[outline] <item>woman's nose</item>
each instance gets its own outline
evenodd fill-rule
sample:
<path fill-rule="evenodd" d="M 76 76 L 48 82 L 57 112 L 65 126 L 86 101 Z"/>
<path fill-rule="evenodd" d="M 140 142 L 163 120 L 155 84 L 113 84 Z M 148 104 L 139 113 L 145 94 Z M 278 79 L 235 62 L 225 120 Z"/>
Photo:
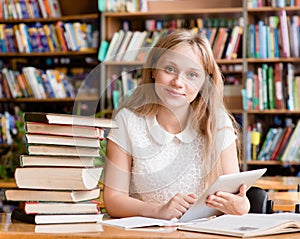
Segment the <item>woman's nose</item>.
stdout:
<path fill-rule="evenodd" d="M 172 81 L 173 85 L 179 86 L 183 86 L 185 79 L 184 74 L 180 73 L 175 75 L 173 80 Z"/>

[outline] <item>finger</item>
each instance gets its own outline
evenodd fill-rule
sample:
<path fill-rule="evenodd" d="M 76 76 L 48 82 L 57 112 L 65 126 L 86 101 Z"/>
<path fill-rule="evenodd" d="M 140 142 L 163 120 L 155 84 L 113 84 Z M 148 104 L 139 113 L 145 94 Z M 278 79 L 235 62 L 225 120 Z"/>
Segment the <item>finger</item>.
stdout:
<path fill-rule="evenodd" d="M 244 183 L 240 188 L 239 193 L 240 196 L 245 196 L 246 195 L 247 187 Z"/>
<path fill-rule="evenodd" d="M 197 196 L 196 194 L 188 194 L 188 196 L 193 198 L 194 200 L 195 198 L 196 200 Z"/>
<path fill-rule="evenodd" d="M 188 204 L 192 204 L 195 203 L 196 199 L 196 195 L 194 194 L 190 194 L 183 197 L 183 198 Z"/>
<path fill-rule="evenodd" d="M 222 198 L 215 195 L 210 195 L 207 199 L 207 201 L 205 201 L 215 207 L 222 207 L 226 202 L 226 200 Z"/>

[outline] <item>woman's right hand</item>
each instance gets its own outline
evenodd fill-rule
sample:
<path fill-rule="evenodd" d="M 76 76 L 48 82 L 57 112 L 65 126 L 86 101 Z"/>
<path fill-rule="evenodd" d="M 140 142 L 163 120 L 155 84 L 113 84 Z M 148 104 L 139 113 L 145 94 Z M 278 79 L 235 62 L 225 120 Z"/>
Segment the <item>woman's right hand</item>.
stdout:
<path fill-rule="evenodd" d="M 160 205 L 158 208 L 157 215 L 156 217 L 168 220 L 175 218 L 179 218 L 188 210 L 190 206 L 194 204 L 196 200 L 196 196 L 195 194 L 183 195 L 179 193 L 178 193 L 165 204 Z"/>

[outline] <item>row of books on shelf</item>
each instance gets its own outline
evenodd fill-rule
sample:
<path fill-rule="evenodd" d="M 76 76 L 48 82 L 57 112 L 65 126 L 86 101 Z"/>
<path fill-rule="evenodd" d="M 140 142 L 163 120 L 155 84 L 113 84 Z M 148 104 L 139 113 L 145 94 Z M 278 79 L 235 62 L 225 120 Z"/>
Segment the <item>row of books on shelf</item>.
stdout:
<path fill-rule="evenodd" d="M 247 0 L 247 8 L 251 8 L 268 7 L 266 6 L 275 7 L 289 7 L 300 6 L 300 1 L 298 0 L 288 0 L 290 1 L 284 0 L 273 0 L 269 1 L 265 0 Z"/>
<path fill-rule="evenodd" d="M 295 69 L 295 65 L 291 63 L 275 63 L 274 65 L 270 64 L 263 64 L 257 67 L 256 72 L 249 70 L 247 74 L 246 85 L 246 89 L 242 91 L 244 105 L 245 110 L 257 109 L 255 110 L 277 109 L 300 110 L 300 77 L 297 73 Z"/>
<path fill-rule="evenodd" d="M 11 25 L 13 24 L 0 24 L 0 52 L 5 53 L 15 53 L 50 52 L 83 51 L 92 48 L 96 48 L 98 43 L 95 39 L 98 35 L 98 30 L 94 30 L 92 24 L 77 22 L 67 22 L 57 21 L 56 23 L 50 24 L 42 24 L 38 22 L 37 23 L 29 24 L 22 23 Z"/>
<path fill-rule="evenodd" d="M 184 28 L 200 28 L 198 29 L 207 28 L 214 28 L 225 27 L 232 28 L 236 25 L 243 25 L 243 19 L 241 18 L 236 18 L 214 17 L 205 18 L 201 17 L 198 17 L 194 18 L 190 18 L 162 19 L 146 19 L 145 22 L 145 30 L 150 31 L 160 31 L 164 29 L 171 28 L 169 29 Z M 126 29 L 127 26 L 130 26 L 130 23 L 124 20 L 123 25 L 123 29 Z"/>
<path fill-rule="evenodd" d="M 131 94 L 137 86 L 141 78 L 141 69 L 137 69 L 133 71 L 129 71 L 125 68 L 121 71 L 121 75 L 114 74 L 107 80 L 106 93 L 106 104 L 107 108 L 112 109 L 117 109 L 119 106 L 120 102 L 126 98 L 127 97 L 131 95 Z"/>
<path fill-rule="evenodd" d="M 148 11 L 148 0 L 117 0 L 119 1 L 111 0 L 98 0 L 98 7 L 99 11 L 104 12 L 137 12 L 139 11 L 144 12 Z"/>
<path fill-rule="evenodd" d="M 15 115 L 7 111 L 2 111 L 4 112 L 0 113 L 0 145 L 12 145 L 15 139 L 20 132 L 20 130 L 18 122 L 20 122 L 21 119 L 19 118 L 17 114 Z"/>
<path fill-rule="evenodd" d="M 114 33 L 109 45 L 107 42 L 102 42 L 100 49 L 104 53 L 100 53 L 99 61 L 143 61 L 146 59 L 148 51 L 155 45 L 157 41 L 174 31 L 176 29 L 171 28 L 167 29 L 164 29 L 160 31 L 126 31 L 122 29 Z M 240 55 L 241 45 L 241 41 L 243 33 L 243 27 L 238 25 L 237 25 L 232 28 L 225 27 L 213 28 L 194 28 L 190 30 L 197 34 L 205 34 L 211 44 L 214 54 L 217 59 L 236 59 Z"/>
<path fill-rule="evenodd" d="M 38 113 L 28 112 L 24 114 L 27 153 L 19 156 L 20 162 L 20 166 L 15 169 L 15 181 L 17 185 L 17 189 L 6 189 L 5 194 L 6 200 L 11 201 L 21 202 L 19 206 L 13 210 L 11 215 L 13 223 L 15 220 L 42 225 L 46 224 L 69 223 L 96 223 L 102 220 L 103 215 L 100 210 L 98 201 L 101 191 L 99 184 L 103 168 L 95 164 L 95 159 L 100 157 L 99 151 L 100 147 L 99 141 L 104 140 L 105 136 L 102 132 L 117 125 L 110 119 L 88 117 L 84 116 L 44 113 Z M 49 140 L 40 140 L 42 137 Z M 86 230 L 83 225 L 82 230 Z"/>
<path fill-rule="evenodd" d="M 0 0 L 0 19 L 31 19 L 42 18 L 57 17 L 61 17 L 62 13 L 60 4 L 59 0 Z"/>
<path fill-rule="evenodd" d="M 62 72 L 58 70 L 54 69 L 49 69 L 43 70 L 30 66 L 26 66 L 28 67 L 23 67 L 21 72 L 16 70 L 12 70 L 7 68 L 3 68 L 0 74 L 0 78 L 1 82 L 0 87 L 0 98 L 34 98 L 38 99 L 55 98 L 68 98 L 66 97 L 75 98 L 76 96 L 76 90 L 72 84 L 70 78 Z"/>
<path fill-rule="evenodd" d="M 270 127 L 267 131 L 266 135 L 262 136 L 260 132 L 256 129 L 252 129 L 250 125 L 247 130 L 248 145 L 247 150 L 247 159 L 266 161 L 271 161 L 275 160 L 285 162 L 300 162 L 300 119 L 296 124 L 290 123 L 283 127 Z"/>
<path fill-rule="evenodd" d="M 284 58 L 293 57 L 299 57 L 300 53 L 300 49 L 299 45 L 300 39 L 300 19 L 298 15 L 287 16 L 285 9 L 279 11 L 279 16 L 269 16 L 264 20 L 260 20 L 255 24 L 249 24 L 247 27 L 248 34 L 247 43 L 247 57 L 254 58 L 271 58 L 286 57 Z"/>

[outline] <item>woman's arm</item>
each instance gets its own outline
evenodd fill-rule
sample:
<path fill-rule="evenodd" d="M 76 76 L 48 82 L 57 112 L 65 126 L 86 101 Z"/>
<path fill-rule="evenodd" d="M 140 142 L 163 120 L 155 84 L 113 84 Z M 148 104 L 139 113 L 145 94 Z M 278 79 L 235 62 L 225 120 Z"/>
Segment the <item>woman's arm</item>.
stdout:
<path fill-rule="evenodd" d="M 246 196 L 246 190 L 247 186 L 243 184 L 237 194 L 233 194 L 225 192 L 218 192 L 214 195 L 209 196 L 206 202 L 208 206 L 215 208 L 227 214 L 236 214 L 241 215 L 249 212 L 250 206 L 249 200 Z M 239 172 L 239 167 L 236 146 L 235 141 L 221 152 L 221 163 L 223 174 L 235 173 Z"/>
<path fill-rule="evenodd" d="M 105 170 L 104 193 L 104 203 L 108 213 L 113 217 L 118 217 L 141 216 L 166 219 L 171 219 L 175 217 L 179 218 L 196 200 L 196 195 L 187 195 L 177 194 L 165 204 L 153 203 L 147 203 L 129 196 L 130 173 L 132 158 L 122 150 L 121 150 L 117 144 L 109 140 L 108 139 L 107 150 L 107 156 Z"/>
<path fill-rule="evenodd" d="M 152 216 L 153 212 L 157 210 L 157 205 L 148 204 L 136 199 L 129 197 L 129 190 L 130 178 L 131 162 L 132 160 L 130 155 L 126 154 L 123 150 L 121 150 L 117 144 L 109 140 L 108 139 L 107 148 L 107 156 L 105 165 L 104 196 L 104 203 L 107 210 L 109 214 L 113 217 L 143 216 Z"/>

